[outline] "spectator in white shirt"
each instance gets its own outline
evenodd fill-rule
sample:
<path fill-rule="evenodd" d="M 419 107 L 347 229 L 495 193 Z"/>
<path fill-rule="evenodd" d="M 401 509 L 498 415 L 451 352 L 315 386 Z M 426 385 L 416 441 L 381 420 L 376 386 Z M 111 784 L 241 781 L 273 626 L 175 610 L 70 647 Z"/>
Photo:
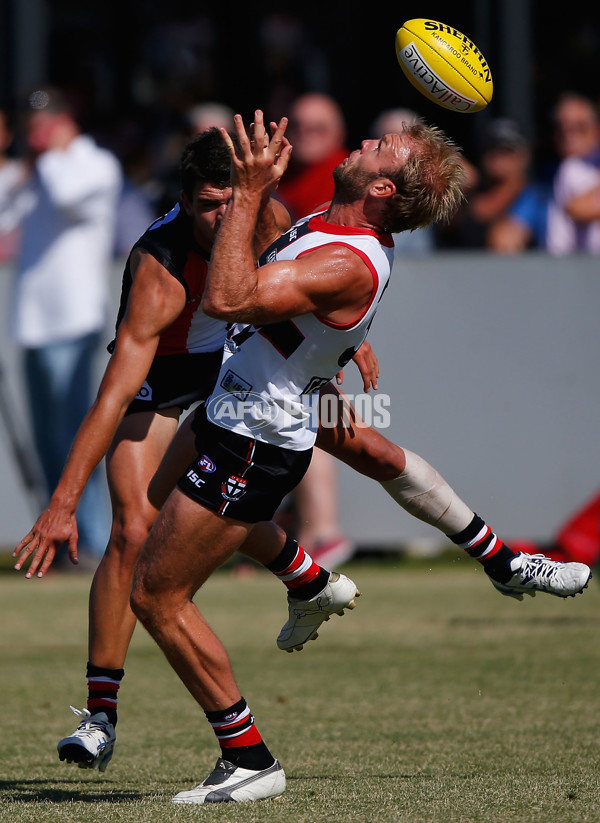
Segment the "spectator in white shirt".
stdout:
<path fill-rule="evenodd" d="M 115 215 L 122 182 L 121 166 L 114 154 L 97 146 L 91 137 L 83 134 L 66 96 L 54 89 L 41 89 L 30 95 L 25 121 L 26 141 L 31 153 L 32 169 L 27 184 L 29 209 L 22 220 L 11 321 L 14 338 L 24 351 L 24 370 L 35 443 L 49 496 L 57 483 L 74 436 L 92 401 L 92 367 L 106 319 L 109 274 L 114 238 Z M 89 486 L 79 509 L 78 520 L 81 543 L 99 560 L 108 539 L 110 518 L 100 475 Z"/>
<path fill-rule="evenodd" d="M 13 140 L 12 110 L 7 106 L 0 104 L 0 264 L 11 261 L 15 255 L 18 241 L 19 225 L 19 210 L 17 206 L 16 197 L 22 186 L 26 175 L 25 164 L 19 159 L 14 157 L 9 153 Z"/>

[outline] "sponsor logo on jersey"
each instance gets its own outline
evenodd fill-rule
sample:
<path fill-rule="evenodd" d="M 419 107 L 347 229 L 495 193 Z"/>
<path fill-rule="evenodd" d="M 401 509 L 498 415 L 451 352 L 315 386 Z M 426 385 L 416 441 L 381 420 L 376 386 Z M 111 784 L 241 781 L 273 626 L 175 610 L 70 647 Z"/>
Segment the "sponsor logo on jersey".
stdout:
<path fill-rule="evenodd" d="M 261 256 L 259 262 L 260 266 L 264 265 L 277 259 L 278 253 L 301 237 L 311 232 L 310 221 L 307 221 L 302 224 L 293 226 L 265 250 Z"/>
<path fill-rule="evenodd" d="M 247 481 L 235 475 L 230 475 L 228 479 L 221 484 L 221 493 L 223 498 L 231 502 L 240 500 L 246 492 Z"/>
<path fill-rule="evenodd" d="M 197 465 L 200 470 L 207 473 L 212 473 L 216 471 L 216 466 L 212 460 L 206 455 L 202 455 Z"/>
<path fill-rule="evenodd" d="M 220 385 L 223 389 L 231 394 L 238 400 L 245 400 L 248 394 L 252 389 L 252 385 L 248 383 L 242 378 L 230 369 L 229 368 L 221 380 Z"/>

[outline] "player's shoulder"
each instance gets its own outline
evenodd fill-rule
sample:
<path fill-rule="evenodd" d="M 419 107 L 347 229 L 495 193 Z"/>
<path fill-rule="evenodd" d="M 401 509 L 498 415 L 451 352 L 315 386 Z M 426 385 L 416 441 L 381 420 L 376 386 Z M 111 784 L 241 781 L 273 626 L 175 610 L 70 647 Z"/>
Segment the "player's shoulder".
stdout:
<path fill-rule="evenodd" d="M 166 315 L 173 319 L 183 308 L 188 296 L 188 292 L 184 283 L 179 277 L 173 275 L 167 264 L 142 248 L 138 247 L 131 252 L 131 262 L 132 289 L 130 298 L 144 314 L 151 312 L 156 314 L 159 320 Z"/>
<path fill-rule="evenodd" d="M 186 254 L 193 239 L 190 221 L 185 212 L 181 209 L 180 204 L 176 204 L 170 211 L 153 221 L 134 245 L 133 249 L 141 249 L 150 253 L 166 265 L 167 261 L 174 261 L 179 256 Z"/>
<path fill-rule="evenodd" d="M 154 220 L 148 227 L 140 239 L 141 240 L 148 237 L 155 239 L 172 237 L 190 230 L 190 226 L 189 219 L 182 208 L 180 203 L 178 202 L 167 212 Z"/>

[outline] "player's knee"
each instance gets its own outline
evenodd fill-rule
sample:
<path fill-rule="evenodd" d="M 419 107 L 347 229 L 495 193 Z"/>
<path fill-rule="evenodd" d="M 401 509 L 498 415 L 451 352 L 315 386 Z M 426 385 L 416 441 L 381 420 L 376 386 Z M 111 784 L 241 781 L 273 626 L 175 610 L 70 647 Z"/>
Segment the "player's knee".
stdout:
<path fill-rule="evenodd" d="M 151 529 L 154 518 L 140 513 L 135 514 L 131 513 L 121 517 L 115 517 L 111 532 L 110 551 L 117 554 L 125 564 L 134 565 L 138 558 Z"/>
<path fill-rule="evenodd" d="M 160 627 L 172 621 L 175 614 L 185 602 L 185 595 L 176 587 L 166 583 L 163 577 L 154 570 L 151 562 L 145 563 L 143 559 L 136 565 L 130 595 L 130 607 L 137 618 L 154 637 L 160 631 Z"/>

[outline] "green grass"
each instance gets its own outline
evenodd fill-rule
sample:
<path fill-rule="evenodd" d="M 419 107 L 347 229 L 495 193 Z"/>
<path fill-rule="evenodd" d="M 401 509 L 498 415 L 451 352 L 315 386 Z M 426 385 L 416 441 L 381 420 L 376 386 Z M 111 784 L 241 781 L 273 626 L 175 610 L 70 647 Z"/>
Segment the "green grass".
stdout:
<path fill-rule="evenodd" d="M 497 595 L 476 564 L 462 558 L 456 561 L 357 563 L 347 568 L 364 593 L 355 611 L 324 625 L 319 639 L 294 655 L 280 653 L 273 643 L 285 616 L 282 585 L 263 572 L 242 579 L 223 572 L 211 579 L 197 602 L 228 648 L 240 687 L 256 716 L 259 729 L 286 769 L 288 789 L 281 800 L 235 806 L 177 807 L 169 802 L 175 792 L 201 782 L 213 765 L 219 751 L 208 724 L 148 636 L 140 628 L 135 635 L 120 696 L 119 738 L 113 760 L 104 776 L 57 761 L 55 742 L 75 728 L 68 704 L 84 706 L 88 576 L 75 574 L 28 581 L 15 574 L 0 574 L 0 622 L 2 721 L 0 756 L 0 820 L 15 823 L 138 821 L 153 823 L 195 820 L 284 823 L 389 823 L 567 822 L 600 821 L 600 709 L 598 625 L 600 596 L 594 580 L 584 595 L 566 601 L 541 595 L 522 603 Z"/>

